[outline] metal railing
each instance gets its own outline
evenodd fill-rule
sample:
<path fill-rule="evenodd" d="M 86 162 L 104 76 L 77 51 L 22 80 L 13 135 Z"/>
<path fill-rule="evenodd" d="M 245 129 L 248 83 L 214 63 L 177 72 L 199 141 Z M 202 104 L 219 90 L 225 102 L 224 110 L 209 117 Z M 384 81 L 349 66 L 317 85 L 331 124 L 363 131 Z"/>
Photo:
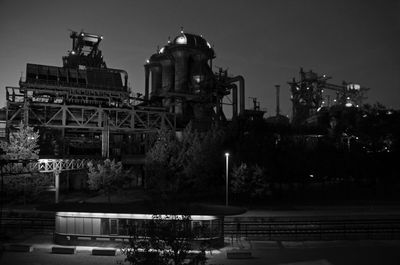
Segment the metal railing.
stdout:
<path fill-rule="evenodd" d="M 340 240 L 373 239 L 382 239 L 389 240 L 400 239 L 400 219 L 373 219 L 369 220 L 352 220 L 330 221 L 314 221 L 266 222 L 240 222 L 240 230 L 237 229 L 238 222 L 228 222 L 224 223 L 224 233 L 226 237 L 245 237 L 250 240 L 288 240 L 292 241 L 301 240 Z M 55 218 L 9 217 L 4 217 L 1 223 L 2 227 L 26 230 L 54 230 L 55 222 Z"/>
<path fill-rule="evenodd" d="M 250 239 L 271 240 L 336 240 L 359 239 L 400 239 L 400 219 L 365 219 L 363 220 L 351 220 L 319 221 L 299 221 L 277 222 L 238 222 L 226 222 L 224 225 L 224 231 L 226 236 L 242 236 Z"/>
<path fill-rule="evenodd" d="M 90 159 L 40 159 L 36 161 L 6 161 L 2 164 L 0 168 L 0 172 L 3 176 L 6 175 L 24 174 L 36 172 L 46 173 L 50 172 L 71 170 L 75 170 L 82 169 L 86 167 L 88 162 L 94 160 Z"/>
<path fill-rule="evenodd" d="M 13 217 L 3 217 L 1 220 L 1 227 L 9 229 L 24 230 L 33 230 L 38 231 L 36 230 L 47 231 L 53 231 L 55 226 L 55 219 L 53 218 L 39 218 Z"/>

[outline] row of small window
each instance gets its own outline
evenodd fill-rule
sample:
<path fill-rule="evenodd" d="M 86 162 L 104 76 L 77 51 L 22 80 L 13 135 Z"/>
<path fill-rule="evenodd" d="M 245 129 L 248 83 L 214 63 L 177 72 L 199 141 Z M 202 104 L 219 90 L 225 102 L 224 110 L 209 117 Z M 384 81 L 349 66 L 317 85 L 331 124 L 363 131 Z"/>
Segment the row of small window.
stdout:
<path fill-rule="evenodd" d="M 114 235 L 127 236 L 131 235 L 144 236 L 147 234 L 148 224 L 153 220 L 123 219 L 95 218 L 73 217 L 56 217 L 56 232 L 60 233 L 69 234 L 96 235 Z M 221 235 L 221 221 L 217 219 L 215 220 L 195 221 L 191 221 L 191 226 L 190 228 L 195 237 L 217 237 Z"/>

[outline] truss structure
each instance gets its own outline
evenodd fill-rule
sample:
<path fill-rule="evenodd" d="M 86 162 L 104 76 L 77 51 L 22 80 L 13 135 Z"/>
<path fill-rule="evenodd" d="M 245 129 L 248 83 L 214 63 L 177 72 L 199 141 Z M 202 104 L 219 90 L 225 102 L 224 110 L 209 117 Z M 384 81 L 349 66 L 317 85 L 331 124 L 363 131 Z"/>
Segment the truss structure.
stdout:
<path fill-rule="evenodd" d="M 9 175 L 13 175 L 33 173 L 50 173 L 74 170 L 78 170 L 86 168 L 88 163 L 94 160 L 91 159 L 40 159 L 36 161 L 4 161 L 0 168 L 2 176 Z"/>
<path fill-rule="evenodd" d="M 149 108 L 143 109 L 134 106 L 126 107 L 109 107 L 78 105 L 72 105 L 43 102 L 38 102 L 34 97 L 29 95 L 28 91 L 13 87 L 7 87 L 7 127 L 19 124 L 22 119 L 29 126 L 53 128 L 84 129 L 102 131 L 106 130 L 130 133 L 141 132 L 150 132 L 165 128 L 174 130 L 176 125 L 175 116 L 172 114 L 162 110 Z"/>

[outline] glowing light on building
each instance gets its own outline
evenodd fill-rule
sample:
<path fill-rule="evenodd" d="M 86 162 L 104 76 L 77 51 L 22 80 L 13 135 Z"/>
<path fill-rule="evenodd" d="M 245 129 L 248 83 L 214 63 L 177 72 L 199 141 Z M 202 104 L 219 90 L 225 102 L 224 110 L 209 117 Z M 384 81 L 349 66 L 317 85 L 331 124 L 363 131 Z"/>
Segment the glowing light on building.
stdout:
<path fill-rule="evenodd" d="M 159 217 L 164 220 L 181 220 L 186 216 L 182 215 L 169 215 L 163 214 L 159 215 L 147 214 L 139 214 L 117 213 L 102 213 L 80 212 L 57 212 L 56 214 L 57 216 L 72 217 L 85 217 L 104 218 L 127 219 L 151 220 L 156 216 L 160 216 Z M 212 220 L 217 219 L 217 216 L 201 215 L 190 215 L 192 221 Z"/>
<path fill-rule="evenodd" d="M 360 90 L 361 88 L 362 87 L 358 84 L 348 84 L 347 87 L 348 90 Z"/>
<path fill-rule="evenodd" d="M 178 37 L 176 40 L 176 44 L 183 44 L 181 45 L 187 44 L 187 40 L 186 36 L 183 35 L 183 36 Z"/>

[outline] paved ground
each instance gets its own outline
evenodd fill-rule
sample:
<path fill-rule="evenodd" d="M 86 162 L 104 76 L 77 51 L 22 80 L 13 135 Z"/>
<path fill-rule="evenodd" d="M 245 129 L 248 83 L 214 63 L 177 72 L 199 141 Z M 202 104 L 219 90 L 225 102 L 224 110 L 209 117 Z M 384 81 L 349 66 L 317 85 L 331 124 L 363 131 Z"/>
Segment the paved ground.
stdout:
<path fill-rule="evenodd" d="M 264 241 L 255 241 L 251 242 L 247 241 L 243 238 L 232 242 L 228 239 L 224 248 L 207 252 L 207 264 L 220 265 L 237 265 L 241 264 L 258 265 L 287 265 L 291 264 L 296 265 L 352 265 L 356 264 L 369 265 L 396 265 L 400 264 L 400 241 L 328 241 L 320 242 L 316 241 L 296 242 Z M 29 264 L 37 265 L 64 264 L 94 264 L 98 265 L 124 263 L 124 256 L 118 253 L 114 257 L 104 256 L 91 256 L 92 247 L 77 247 L 77 253 L 72 255 L 64 254 L 51 254 L 51 237 L 48 235 L 33 235 L 25 240 L 24 243 L 33 245 L 33 252 L 29 253 L 10 252 L 6 251 L 0 260 L 0 264 L 4 265 Z M 227 251 L 243 251 L 251 253 L 252 258 L 246 259 L 227 259 Z M 43 241 L 35 244 L 34 241 Z"/>

